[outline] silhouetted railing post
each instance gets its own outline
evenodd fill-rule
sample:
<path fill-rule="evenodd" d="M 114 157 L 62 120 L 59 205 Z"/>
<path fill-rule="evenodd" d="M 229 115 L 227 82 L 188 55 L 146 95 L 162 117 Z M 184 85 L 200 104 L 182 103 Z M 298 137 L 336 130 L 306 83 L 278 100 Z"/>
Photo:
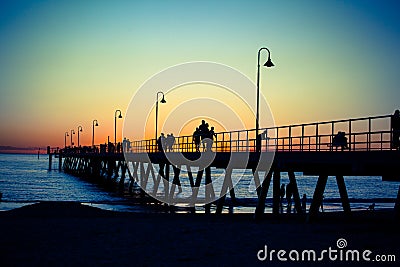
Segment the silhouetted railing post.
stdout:
<path fill-rule="evenodd" d="M 279 128 L 276 128 L 276 151 L 280 150 L 279 149 Z"/>
<path fill-rule="evenodd" d="M 371 135 L 371 118 L 368 118 L 368 137 L 367 146 L 367 150 L 370 151 Z"/>
<path fill-rule="evenodd" d="M 319 128 L 319 124 L 317 122 L 316 125 L 316 142 L 315 147 L 316 145 L 316 151 L 320 150 L 319 149 L 319 144 L 318 146 L 319 141 L 318 143 L 319 139 L 319 130 L 318 132 Z"/>
<path fill-rule="evenodd" d="M 348 125 L 349 131 L 349 136 L 348 141 L 349 139 L 348 145 L 349 151 L 353 150 L 351 148 L 352 143 L 351 139 L 352 135 L 352 121 L 350 118 L 349 123 L 349 127 Z"/>
<path fill-rule="evenodd" d="M 303 151 L 304 137 L 304 124 L 302 125 L 301 136 L 301 142 L 300 140 L 301 144 L 300 142 L 301 149 L 299 150 Z"/>
<path fill-rule="evenodd" d="M 331 135 L 329 139 L 330 145 L 330 151 L 333 151 L 333 144 L 332 146 L 333 142 L 333 136 L 335 135 L 334 126 L 335 125 L 333 121 L 331 124 L 332 124 L 331 127 Z"/>

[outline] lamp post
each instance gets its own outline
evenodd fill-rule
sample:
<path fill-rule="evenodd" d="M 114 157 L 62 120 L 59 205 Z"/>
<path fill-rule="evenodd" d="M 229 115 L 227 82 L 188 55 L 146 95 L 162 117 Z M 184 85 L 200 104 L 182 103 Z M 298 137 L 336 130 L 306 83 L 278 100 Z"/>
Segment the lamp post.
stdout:
<path fill-rule="evenodd" d="M 259 85 L 260 81 L 260 55 L 262 50 L 267 50 L 268 52 L 268 59 L 266 63 L 262 66 L 269 67 L 273 67 L 274 65 L 271 60 L 270 56 L 270 52 L 268 48 L 264 47 L 261 47 L 258 52 L 257 71 L 257 89 L 256 116 L 256 139 L 258 138 L 259 130 L 259 101 L 260 89 Z"/>
<path fill-rule="evenodd" d="M 155 138 L 157 141 L 158 135 L 158 102 L 159 94 L 162 94 L 162 98 L 160 102 L 162 103 L 166 103 L 165 96 L 164 98 L 164 93 L 160 91 L 161 92 L 157 92 L 156 99 L 156 110 L 155 127 Z"/>
<path fill-rule="evenodd" d="M 66 149 L 67 143 L 66 145 L 67 140 L 66 142 L 67 136 L 69 136 L 68 132 L 65 132 L 64 138 L 65 136 L 64 140 L 65 138 L 65 146 L 64 146 Z"/>
<path fill-rule="evenodd" d="M 122 114 L 120 110 L 116 110 L 115 113 L 115 127 L 114 131 L 115 129 L 114 134 L 114 145 L 116 145 L 116 139 L 117 123 L 117 113 L 119 113 L 119 114 L 118 118 L 122 118 Z"/>
<path fill-rule="evenodd" d="M 75 134 L 74 130 L 72 128 L 71 131 L 71 136 L 70 134 L 71 142 L 71 146 L 72 148 L 74 143 L 73 142 L 73 134 Z"/>
<path fill-rule="evenodd" d="M 92 136 L 92 147 L 94 147 L 94 136 L 95 130 L 94 130 L 96 125 L 96 128 L 98 125 L 99 127 L 98 122 L 97 120 L 93 120 L 92 126 L 93 124 L 92 129 L 93 129 Z"/>
<path fill-rule="evenodd" d="M 80 136 L 79 132 L 82 132 L 83 130 L 82 126 L 78 126 L 78 148 L 80 145 Z"/>

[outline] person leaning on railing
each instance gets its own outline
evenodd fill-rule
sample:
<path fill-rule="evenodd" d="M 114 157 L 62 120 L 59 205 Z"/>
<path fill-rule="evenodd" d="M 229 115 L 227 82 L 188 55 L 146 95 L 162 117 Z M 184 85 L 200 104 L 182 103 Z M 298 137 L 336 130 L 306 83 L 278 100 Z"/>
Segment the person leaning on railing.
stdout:
<path fill-rule="evenodd" d="M 333 138 L 332 142 L 332 146 L 336 147 L 336 150 L 340 145 L 342 152 L 345 148 L 346 150 L 348 147 L 347 137 L 345 136 L 345 132 L 343 132 L 339 131 Z"/>

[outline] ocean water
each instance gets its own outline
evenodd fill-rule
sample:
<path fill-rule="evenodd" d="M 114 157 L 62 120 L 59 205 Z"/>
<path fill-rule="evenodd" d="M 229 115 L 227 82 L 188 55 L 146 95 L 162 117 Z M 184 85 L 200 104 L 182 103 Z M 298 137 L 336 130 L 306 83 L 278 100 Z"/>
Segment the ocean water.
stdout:
<path fill-rule="evenodd" d="M 41 201 L 75 201 L 109 210 L 137 212 L 151 212 L 148 207 L 135 205 L 125 198 L 113 192 L 107 192 L 98 186 L 56 170 L 48 171 L 48 155 L 40 155 L 39 159 L 34 155 L 0 154 L 0 191 L 3 195 L 0 205 L 0 212 Z M 393 208 L 400 182 L 382 182 L 381 177 L 344 177 L 352 209 L 366 209 L 371 203 L 375 203 L 377 208 Z M 254 182 L 250 170 L 240 174 L 241 178 L 235 187 L 235 193 L 239 201 L 239 206 L 232 209 L 225 208 L 223 212 L 254 212 L 254 206 L 257 200 Z M 341 210 L 340 198 L 335 178 L 329 177 L 324 196 L 324 207 L 326 211 L 332 211 Z M 307 194 L 309 206 L 317 180 L 317 176 L 304 176 L 300 173 L 295 173 L 297 180 L 300 196 Z M 270 212 L 272 203 L 272 182 L 266 200 L 266 212 Z M 286 172 L 281 174 L 281 183 L 287 184 L 289 180 Z M 188 184 L 188 180 L 183 173 L 181 179 L 182 185 Z M 213 174 L 218 175 L 224 171 L 218 170 L 213 170 Z M 204 210 L 200 206 L 199 213 Z M 59 164 L 57 160 L 53 167 Z"/>

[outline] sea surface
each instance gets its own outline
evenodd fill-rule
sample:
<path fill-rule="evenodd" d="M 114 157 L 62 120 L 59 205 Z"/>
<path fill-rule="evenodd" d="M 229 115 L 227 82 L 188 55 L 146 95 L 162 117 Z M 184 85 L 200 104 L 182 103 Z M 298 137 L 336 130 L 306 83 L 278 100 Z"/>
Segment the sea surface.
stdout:
<path fill-rule="evenodd" d="M 13 154 L 0 154 L 0 191 L 3 195 L 0 204 L 0 212 L 43 201 L 73 201 L 109 210 L 129 212 L 152 212 L 151 208 L 134 204 L 128 199 L 113 192 L 108 192 L 96 185 L 56 170 L 57 159 L 52 170 L 48 170 L 48 155 L 35 155 Z M 393 208 L 400 182 L 383 182 L 380 177 L 371 176 L 365 177 L 344 177 L 353 210 L 365 209 L 374 202 L 376 209 Z M 225 208 L 224 212 L 240 213 L 245 212 L 254 212 L 254 208 L 257 198 L 251 172 L 241 173 L 242 177 L 235 187 L 235 193 L 239 201 L 239 205 L 232 208 Z M 341 210 L 340 199 L 335 177 L 329 177 L 324 196 L 324 211 L 334 211 Z M 307 194 L 309 207 L 317 180 L 317 176 L 305 176 L 300 173 L 295 173 L 297 180 L 300 196 Z M 271 212 L 272 196 L 272 182 L 266 200 L 266 212 Z M 286 172 L 281 174 L 281 182 L 286 185 L 289 180 Z M 184 174 L 181 179 L 182 185 L 187 184 Z M 195 209 L 202 213 L 204 208 L 200 207 Z M 213 173 L 222 172 L 215 169 Z"/>

